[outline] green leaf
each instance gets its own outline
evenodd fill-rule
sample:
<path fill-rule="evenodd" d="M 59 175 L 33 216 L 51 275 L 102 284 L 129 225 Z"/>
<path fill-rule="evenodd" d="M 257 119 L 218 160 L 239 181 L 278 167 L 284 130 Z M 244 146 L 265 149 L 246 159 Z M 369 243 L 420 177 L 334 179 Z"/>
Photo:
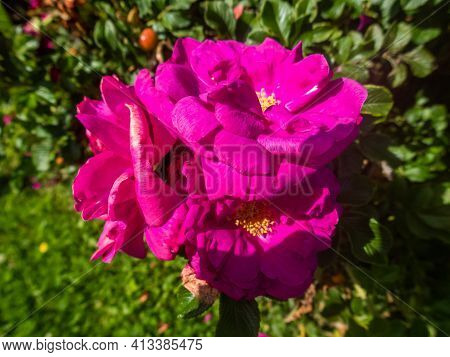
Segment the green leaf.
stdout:
<path fill-rule="evenodd" d="M 221 337 L 256 337 L 259 331 L 260 319 L 259 311 L 257 303 L 255 300 L 241 300 L 237 301 L 230 298 L 223 294 L 222 294 L 220 299 L 219 320 L 216 330 L 216 336 Z"/>
<path fill-rule="evenodd" d="M 138 8 L 140 17 L 143 18 L 148 15 L 152 15 L 152 1 L 146 0 L 135 0 L 135 2 Z"/>
<path fill-rule="evenodd" d="M 335 45 L 338 51 L 336 58 L 339 63 L 341 63 L 345 62 L 349 59 L 353 44 L 352 38 L 349 36 L 345 36 L 338 40 L 337 40 Z"/>
<path fill-rule="evenodd" d="M 303 0 L 299 1 L 296 1 L 294 6 L 294 10 L 296 21 L 301 18 L 304 17 L 308 17 L 308 19 L 309 23 L 313 23 L 317 16 L 318 12 L 318 3 L 317 5 L 318 0 Z"/>
<path fill-rule="evenodd" d="M 396 146 L 391 146 L 389 147 L 389 151 L 395 155 L 398 159 L 405 162 L 411 160 L 415 157 L 415 153 L 411 150 L 405 145 L 400 145 Z"/>
<path fill-rule="evenodd" d="M 340 203 L 348 205 L 356 206 L 360 206 L 369 203 L 374 193 L 374 187 L 370 180 L 367 176 L 355 175 L 343 181 L 340 194 L 338 199 Z"/>
<path fill-rule="evenodd" d="M 204 6 L 205 6 L 205 10 L 204 17 L 206 24 L 216 31 L 220 34 L 225 35 L 231 37 L 235 37 L 236 21 L 231 8 L 226 2 L 218 1 L 207 1 Z"/>
<path fill-rule="evenodd" d="M 385 0 L 381 2 L 381 6 L 380 7 L 383 20 L 388 21 L 396 15 L 396 9 L 399 7 L 398 0 Z"/>
<path fill-rule="evenodd" d="M 398 53 L 407 46 L 410 41 L 412 37 L 412 26 L 404 22 L 400 22 L 393 27 L 388 33 L 385 39 L 385 46 L 387 51 L 394 54 Z"/>
<path fill-rule="evenodd" d="M 357 63 L 345 63 L 338 67 L 338 68 L 335 75 L 335 78 L 345 77 L 347 78 L 351 78 L 356 80 L 359 82 L 367 82 L 369 78 L 369 73 L 368 69 L 364 67 L 364 66 Z"/>
<path fill-rule="evenodd" d="M 393 88 L 396 88 L 403 84 L 407 78 L 408 74 L 407 66 L 403 63 L 399 63 L 394 66 L 388 76 L 388 78 L 390 81 Z"/>
<path fill-rule="evenodd" d="M 384 41 L 384 36 L 383 32 L 381 28 L 378 24 L 374 24 L 370 25 L 366 32 L 364 36 L 364 40 L 367 47 L 368 46 L 373 50 L 369 51 L 369 52 L 371 56 L 380 51 L 383 45 Z"/>
<path fill-rule="evenodd" d="M 104 23 L 101 21 L 97 21 L 94 28 L 93 33 L 93 39 L 97 46 L 101 47 L 104 36 Z"/>
<path fill-rule="evenodd" d="M 408 12 L 413 11 L 417 9 L 429 1 L 427 0 L 401 0 L 400 2 L 402 7 L 404 11 Z"/>
<path fill-rule="evenodd" d="M 434 211 L 430 211 L 426 213 L 418 213 L 419 218 L 426 224 L 434 229 L 441 230 L 448 232 L 450 232 L 450 209 L 449 205 L 444 207 L 439 207 L 439 209 Z"/>
<path fill-rule="evenodd" d="M 172 31 L 185 28 L 189 26 L 191 22 L 190 21 L 186 16 L 185 14 L 179 11 L 171 11 L 169 12 L 164 12 L 162 18 L 161 17 L 161 22 L 164 27 L 170 31 Z"/>
<path fill-rule="evenodd" d="M 418 45 L 422 45 L 434 39 L 440 35 L 441 33 L 441 29 L 437 27 L 433 28 L 426 28 L 414 27 L 413 31 L 412 32 L 412 39 L 414 43 Z"/>
<path fill-rule="evenodd" d="M 342 33 L 339 29 L 335 27 L 328 23 L 321 22 L 314 24 L 312 30 L 306 32 L 301 35 L 301 39 L 307 43 L 319 43 L 324 42 L 331 39 L 336 39 L 340 37 Z"/>
<path fill-rule="evenodd" d="M 285 45 L 288 45 L 289 41 L 289 38 L 293 22 L 293 14 L 294 10 L 290 4 L 284 1 L 275 1 L 267 0 L 263 5 L 261 11 L 261 18 L 263 25 L 269 29 L 274 35 L 280 38 Z"/>
<path fill-rule="evenodd" d="M 402 56 L 403 61 L 408 64 L 414 76 L 421 78 L 428 76 L 436 67 L 435 59 L 433 55 L 426 49 L 424 47 L 420 46 Z"/>
<path fill-rule="evenodd" d="M 209 309 L 212 305 L 205 304 L 198 301 L 193 294 L 183 287 L 180 287 L 181 291 L 177 296 L 177 301 L 179 302 L 178 306 L 180 313 L 178 317 L 185 319 L 189 319 L 194 318 L 202 314 Z"/>
<path fill-rule="evenodd" d="M 389 150 L 392 145 L 392 140 L 390 136 L 380 133 L 371 133 L 360 138 L 359 143 L 359 147 L 361 151 L 366 157 L 375 162 L 386 161 L 392 166 L 398 166 L 400 163 L 399 159 Z"/>
<path fill-rule="evenodd" d="M 263 42 L 265 38 L 270 37 L 270 34 L 265 29 L 258 27 L 254 27 L 250 32 L 248 35 L 248 39 L 252 41 L 254 43 L 261 43 Z"/>
<path fill-rule="evenodd" d="M 50 140 L 45 140 L 33 146 L 32 155 L 32 159 L 33 163 L 38 171 L 44 172 L 49 170 L 50 165 L 52 145 Z"/>
<path fill-rule="evenodd" d="M 384 226 L 379 223 L 374 217 L 369 220 L 369 226 L 371 231 L 373 235 L 373 239 L 371 239 L 368 243 L 364 245 L 363 249 L 367 255 L 372 256 L 379 254 L 385 255 L 389 250 L 392 244 L 392 237 L 390 231 Z"/>
<path fill-rule="evenodd" d="M 189 10 L 193 3 L 194 3 L 198 0 L 172 0 L 171 2 L 170 0 L 170 5 L 165 9 L 169 8 L 173 10 Z"/>
<path fill-rule="evenodd" d="M 365 87 L 368 92 L 368 97 L 362 109 L 362 113 L 371 115 L 377 117 L 382 117 L 387 116 L 393 105 L 393 98 L 391 93 L 386 87 L 374 85 L 366 85 Z"/>
<path fill-rule="evenodd" d="M 44 101 L 51 104 L 56 104 L 56 100 L 55 95 L 48 87 L 44 86 L 41 86 L 37 87 L 35 92 L 37 96 L 38 97 Z"/>
<path fill-rule="evenodd" d="M 346 4 L 346 0 L 336 0 L 332 2 L 332 6 L 326 10 L 321 12 L 322 17 L 325 19 L 338 19 L 342 14 L 344 10 Z"/>
<path fill-rule="evenodd" d="M 0 2 L 0 32 L 5 33 L 3 34 L 10 33 L 13 31 L 13 25 L 10 19 L 8 14 L 5 10 L 2 4 Z"/>
<path fill-rule="evenodd" d="M 344 229 L 348 234 L 353 254 L 361 261 L 373 264 L 385 264 L 387 261 L 387 256 L 392 244 L 392 236 L 388 228 L 379 223 L 375 218 L 369 218 L 363 214 L 358 213 L 353 215 L 349 215 L 342 220 Z"/>
<path fill-rule="evenodd" d="M 110 47 L 114 50 L 118 48 L 118 36 L 116 28 L 114 24 L 114 23 L 110 20 L 109 19 L 105 21 L 104 28 L 104 35 L 106 40 Z"/>

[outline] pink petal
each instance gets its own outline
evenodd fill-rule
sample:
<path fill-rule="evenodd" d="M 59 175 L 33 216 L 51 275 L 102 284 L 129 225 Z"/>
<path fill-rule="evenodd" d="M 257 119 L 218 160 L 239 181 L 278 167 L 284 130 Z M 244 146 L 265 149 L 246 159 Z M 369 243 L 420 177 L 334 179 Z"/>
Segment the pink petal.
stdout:
<path fill-rule="evenodd" d="M 190 66 L 190 61 L 192 53 L 200 44 L 200 42 L 192 38 L 180 38 L 182 39 L 177 39 L 174 46 L 172 55 L 168 61 L 170 63 L 174 63 L 182 65 Z"/>
<path fill-rule="evenodd" d="M 199 83 L 191 70 L 185 66 L 176 64 L 164 63 L 158 67 L 156 75 L 155 84 L 156 89 L 166 93 L 174 102 L 188 96 L 197 96 L 199 93 Z"/>
<path fill-rule="evenodd" d="M 324 56 L 318 54 L 314 54 L 306 57 L 300 61 L 290 65 L 284 65 L 281 74 L 281 80 L 280 87 L 275 92 L 276 98 L 282 101 L 288 110 L 293 112 L 298 110 L 313 100 L 328 83 L 332 73 Z"/>
<path fill-rule="evenodd" d="M 132 168 L 130 167 L 117 178 L 114 183 L 110 191 L 108 199 L 108 220 L 116 221 L 121 220 L 125 220 L 129 213 L 130 206 L 136 205 L 135 180 L 134 180 Z"/>
<path fill-rule="evenodd" d="M 120 250 L 131 256 L 142 259 L 146 256 L 146 248 L 142 238 L 145 225 L 137 209 L 135 209 L 130 211 L 127 221 L 107 221 L 98 243 L 98 248 L 91 258 L 93 260 L 101 258 L 106 263 L 111 262 L 115 256 Z"/>
<path fill-rule="evenodd" d="M 73 194 L 75 202 L 75 209 L 81 213 L 83 219 L 88 220 L 105 216 L 107 212 L 107 207 L 108 197 L 115 180 L 130 166 L 129 162 L 109 151 L 105 151 L 88 160 L 80 169 L 73 183 Z"/>
<path fill-rule="evenodd" d="M 142 110 L 136 106 L 130 105 L 130 131 L 131 153 L 136 183 L 136 195 L 146 222 L 150 226 L 157 226 L 163 224 L 171 215 L 180 201 L 180 197 L 154 173 L 153 166 L 159 161 L 154 161 L 159 155 L 159 151 L 152 143 L 150 136 L 148 124 Z"/>
<path fill-rule="evenodd" d="M 172 120 L 173 126 L 177 129 L 180 134 L 181 138 L 188 142 L 198 142 L 214 130 L 220 126 L 216 119 L 214 113 L 210 110 L 196 97 L 185 97 L 177 103 L 172 113 Z"/>
<path fill-rule="evenodd" d="M 258 278 L 260 271 L 260 266 L 261 260 L 260 249 L 256 238 L 252 239 L 242 234 L 235 239 L 234 248 L 232 252 L 229 256 L 225 266 L 222 268 L 225 276 L 235 284 L 245 289 L 251 289 L 256 287 L 259 282 Z"/>
<path fill-rule="evenodd" d="M 329 84 L 317 98 L 302 112 L 302 116 L 306 117 L 311 114 L 321 114 L 324 118 L 328 117 L 329 119 L 319 124 L 324 124 L 330 128 L 337 124 L 336 120 L 347 122 L 348 121 L 359 121 L 361 109 L 367 97 L 367 91 L 362 85 L 355 81 L 347 78 L 340 78 L 329 83 Z"/>
<path fill-rule="evenodd" d="M 101 79 L 100 88 L 102 95 L 103 100 L 112 112 L 117 116 L 118 120 L 118 124 L 125 128 L 128 128 L 129 116 L 128 111 L 126 107 L 127 104 L 136 103 L 136 98 L 134 94 L 133 89 L 119 81 L 118 78 L 114 76 L 106 76 Z"/>
<path fill-rule="evenodd" d="M 95 260 L 101 258 L 106 263 L 111 262 L 119 250 L 124 241 L 124 234 L 126 226 L 123 222 L 115 221 L 106 221 L 103 231 L 98 242 L 98 249 L 94 253 L 91 258 L 91 260 Z"/>
<path fill-rule="evenodd" d="M 231 167 L 223 163 L 213 161 L 202 157 L 201 161 L 203 172 L 203 176 L 206 193 L 209 199 L 213 200 L 230 196 L 230 197 L 237 198 L 244 200 L 254 200 L 255 198 L 268 197 L 278 194 L 279 190 L 274 184 L 274 177 L 262 175 L 245 175 L 240 173 Z"/>
<path fill-rule="evenodd" d="M 220 160 L 233 168 L 243 174 L 250 175 L 266 175 L 273 171 L 277 162 L 274 156 L 269 153 L 266 149 L 253 140 L 241 136 L 235 135 L 222 129 L 214 138 L 214 151 Z"/>
<path fill-rule="evenodd" d="M 239 78 L 243 72 L 237 61 L 244 45 L 235 41 L 222 41 L 216 42 L 209 40 L 205 40 L 192 52 L 190 64 L 200 81 L 201 81 L 207 86 L 214 86 L 220 83 L 229 83 Z"/>
<path fill-rule="evenodd" d="M 252 87 L 242 81 L 236 81 L 213 92 L 208 95 L 208 101 L 215 103 L 215 113 L 217 119 L 225 129 L 237 135 L 253 138 L 262 133 L 266 130 L 267 123 L 264 122 L 264 119 L 258 99 Z"/>
<path fill-rule="evenodd" d="M 118 124 L 113 114 L 109 110 L 104 103 L 86 98 L 77 107 L 78 111 L 77 118 L 89 132 L 101 141 L 107 149 L 125 157 L 129 156 L 129 145 L 128 130 Z"/>
<path fill-rule="evenodd" d="M 261 270 L 266 276 L 270 278 L 292 286 L 300 285 L 311 276 L 311 272 L 315 271 L 315 264 L 308 263 L 308 260 L 311 256 L 315 261 L 315 250 L 311 249 L 314 245 L 314 238 L 309 231 L 295 224 L 284 225 L 283 223 L 277 225 L 270 237 L 269 247 L 265 247 L 265 251 L 264 258 L 261 263 Z"/>
<path fill-rule="evenodd" d="M 187 213 L 187 209 L 185 205 L 181 205 L 175 210 L 170 218 L 162 225 L 158 227 L 148 227 L 145 233 L 146 240 L 149 247 L 153 253 L 158 259 L 165 260 L 170 260 L 174 259 L 180 247 L 184 242 L 184 229 L 183 224 Z"/>
<path fill-rule="evenodd" d="M 231 167 L 225 164 L 207 159 L 201 159 L 205 185 L 205 188 L 209 199 L 212 200 L 225 197 L 230 196 L 247 200 L 249 196 L 248 193 L 251 182 L 251 177 L 242 175 Z"/>
<path fill-rule="evenodd" d="M 257 141 L 269 151 L 275 153 L 288 155 L 297 162 L 311 167 L 320 167 L 332 160 L 342 152 L 358 136 L 358 127 L 361 121 L 360 110 L 367 96 L 366 90 L 358 82 L 343 78 L 331 82 L 322 91 L 309 105 L 306 109 L 293 116 L 284 116 L 282 111 L 270 108 L 267 113 L 272 121 L 278 121 L 279 129 L 275 128 L 272 134 L 265 134 L 258 137 Z"/>
<path fill-rule="evenodd" d="M 256 91 L 260 91 L 263 87 L 269 93 L 273 92 L 279 82 L 278 75 L 281 68 L 281 64 L 289 55 L 290 51 L 271 38 L 266 38 L 262 44 L 255 46 L 248 46 L 243 52 L 241 60 L 241 64 L 245 69 Z"/>
<path fill-rule="evenodd" d="M 137 76 L 135 82 L 135 92 L 139 99 L 144 105 L 148 112 L 154 116 L 165 125 L 165 126 L 171 134 L 176 133 L 176 131 L 173 127 L 172 123 L 171 114 L 174 106 L 168 95 L 163 92 L 159 91 L 155 88 L 153 80 L 149 71 L 145 69 L 140 71 Z"/>
<path fill-rule="evenodd" d="M 319 128 L 312 126 L 307 131 L 299 132 L 287 132 L 283 130 L 279 130 L 267 135 L 261 135 L 257 138 L 257 142 L 260 144 L 270 152 L 276 154 L 294 155 L 306 159 L 310 158 L 314 149 L 319 150 L 323 148 L 323 146 L 318 146 L 306 145 L 309 140 L 320 132 Z"/>
<path fill-rule="evenodd" d="M 286 60 L 287 63 L 295 63 L 301 61 L 303 58 L 302 41 L 298 42 L 290 52 L 290 53 L 287 59 Z"/>

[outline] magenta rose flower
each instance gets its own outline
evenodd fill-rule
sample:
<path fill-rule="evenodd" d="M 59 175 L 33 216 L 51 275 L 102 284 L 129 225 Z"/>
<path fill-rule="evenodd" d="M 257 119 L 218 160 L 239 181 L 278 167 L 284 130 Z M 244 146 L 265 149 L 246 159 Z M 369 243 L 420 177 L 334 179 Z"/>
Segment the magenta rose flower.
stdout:
<path fill-rule="evenodd" d="M 277 162 L 271 155 L 313 167 L 323 166 L 342 152 L 356 138 L 361 120 L 360 110 L 367 96 L 365 88 L 351 79 L 343 78 L 332 80 L 332 73 L 324 56 L 315 54 L 303 57 L 300 44 L 290 51 L 273 40 L 267 39 L 260 45 L 251 47 L 235 41 L 205 41 L 201 43 L 191 39 L 181 39 L 176 42 L 172 57 L 158 68 L 153 89 L 146 94 L 147 108 L 169 127 L 175 129 L 179 136 L 189 147 L 205 156 L 212 157 L 244 173 L 267 174 L 267 170 L 275 168 L 265 165 L 266 161 Z M 240 155 L 230 155 L 227 151 L 230 146 L 243 148 L 251 146 L 258 154 L 256 160 L 251 161 Z"/>
<path fill-rule="evenodd" d="M 86 129 L 91 146 L 95 155 L 81 167 L 73 183 L 73 194 L 75 201 L 75 209 L 81 213 L 83 219 L 88 220 L 97 218 L 105 220 L 105 225 L 98 244 L 98 248 L 92 259 L 102 258 L 106 262 L 110 262 L 119 250 L 135 257 L 142 258 L 146 255 L 146 247 L 142 238 L 145 233 L 148 246 L 160 259 L 171 259 L 177 252 L 180 242 L 172 237 L 168 238 L 164 233 L 164 224 L 179 217 L 183 207 L 178 204 L 182 198 L 155 173 L 154 169 L 175 142 L 175 138 L 152 116 L 147 113 L 136 96 L 132 86 L 126 86 L 114 77 L 103 77 L 101 84 L 102 100 L 94 100 L 86 98 L 79 104 L 77 117 Z"/>
<path fill-rule="evenodd" d="M 247 201 L 231 197 L 215 200 L 201 199 L 192 199 L 189 203 L 189 211 L 195 211 L 198 218 L 191 229 L 186 232 L 186 254 L 197 278 L 207 281 L 210 285 L 234 299 L 251 299 L 258 296 L 269 296 L 280 300 L 302 295 L 311 283 L 317 264 L 317 253 L 330 247 L 332 235 L 338 220 L 339 208 L 336 203 L 338 186 L 333 175 L 328 169 L 312 170 L 306 173 L 298 165 L 283 164 L 280 172 L 297 173 L 297 181 L 292 180 L 290 190 L 281 195 Z"/>
<path fill-rule="evenodd" d="M 197 217 L 183 233 L 186 238 L 186 255 L 197 276 L 234 299 L 251 298 L 261 295 L 284 299 L 302 294 L 311 283 L 317 262 L 317 252 L 329 247 L 338 217 L 339 206 L 335 203 L 338 187 L 332 174 L 322 167 L 341 153 L 356 137 L 361 119 L 360 111 L 367 95 L 366 90 L 357 82 L 345 78 L 334 80 L 325 58 L 317 54 L 303 57 L 300 44 L 290 51 L 269 39 L 259 46 L 247 46 L 234 41 L 205 41 L 201 43 L 191 39 L 183 39 L 176 42 L 172 57 L 157 69 L 154 81 L 147 72 L 141 72 L 136 81 L 136 93 L 148 111 L 154 115 L 192 150 L 198 160 L 197 165 L 183 165 L 183 171 L 189 186 L 188 215 Z M 300 193 L 293 193 L 298 186 L 308 186 L 312 191 L 308 195 L 303 188 Z"/>
<path fill-rule="evenodd" d="M 105 77 L 101 85 L 102 101 L 86 99 L 78 106 L 78 118 L 85 127 L 94 156 L 81 169 L 74 183 L 75 206 L 85 220 L 97 218 L 107 221 L 94 256 L 109 262 L 119 250 L 137 257 L 144 257 L 146 250 L 142 234 L 153 253 L 160 259 L 173 259 L 178 252 L 188 258 L 188 266 L 200 280 L 236 300 L 264 296 L 285 299 L 303 294 L 313 279 L 319 252 L 330 247 L 340 209 L 335 200 L 339 189 L 335 178 L 326 165 L 346 148 L 356 137 L 361 120 L 360 110 L 367 96 L 366 90 L 358 83 L 345 77 L 335 80 L 325 58 L 317 53 L 303 57 L 301 43 L 289 51 L 270 38 L 257 46 L 248 46 L 235 41 L 198 41 L 188 38 L 177 41 L 171 58 L 158 68 L 154 79 L 148 70 L 140 71 L 133 86 L 126 86 L 113 77 Z"/>

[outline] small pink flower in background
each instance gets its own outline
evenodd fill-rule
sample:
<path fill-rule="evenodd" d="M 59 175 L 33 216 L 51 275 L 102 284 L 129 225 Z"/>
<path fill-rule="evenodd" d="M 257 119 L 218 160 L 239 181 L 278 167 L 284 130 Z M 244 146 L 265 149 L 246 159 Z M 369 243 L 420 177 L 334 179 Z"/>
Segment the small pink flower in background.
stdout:
<path fill-rule="evenodd" d="M 37 190 L 41 189 L 42 188 L 42 184 L 41 183 L 36 181 L 37 182 L 33 182 L 32 185 L 32 189 Z"/>
<path fill-rule="evenodd" d="M 24 33 L 35 37 L 39 35 L 39 31 L 37 26 L 31 22 L 30 23 L 29 21 L 25 23 L 22 28 Z"/>
<path fill-rule="evenodd" d="M 213 316 L 212 313 L 206 313 L 203 319 L 204 324 L 205 323 L 207 323 L 211 321 Z"/>
<path fill-rule="evenodd" d="M 238 3 L 233 9 L 233 14 L 235 19 L 237 20 L 242 16 L 244 9 L 244 5 L 242 3 Z"/>
<path fill-rule="evenodd" d="M 260 332 L 258 333 L 258 337 L 269 337 L 267 334 Z"/>
<path fill-rule="evenodd" d="M 23 23 L 22 29 L 24 33 L 34 37 L 38 37 L 41 33 L 40 28 L 41 30 L 42 22 L 50 15 L 47 13 L 41 13 L 38 17 L 34 17 L 32 18 L 24 24 Z M 47 42 L 51 42 L 52 41 L 47 38 Z M 53 44 L 49 46 L 53 46 Z M 42 41 L 44 40 L 43 38 Z M 45 45 L 48 46 L 50 45 Z"/>
<path fill-rule="evenodd" d="M 51 50 L 55 48 L 55 44 L 54 43 L 49 37 L 45 36 L 43 38 L 42 36 L 40 47 L 45 50 Z"/>
<path fill-rule="evenodd" d="M 4 115 L 2 119 L 5 126 L 11 124 L 11 123 L 13 119 L 14 118 L 10 115 Z"/>
<path fill-rule="evenodd" d="M 29 5 L 30 9 L 36 9 L 40 7 L 41 5 L 41 1 L 39 0 L 29 0 Z"/>
<path fill-rule="evenodd" d="M 357 31 L 362 32 L 366 29 L 366 27 L 370 25 L 374 20 L 370 17 L 366 15 L 362 14 L 359 18 L 359 22 L 357 27 Z"/>

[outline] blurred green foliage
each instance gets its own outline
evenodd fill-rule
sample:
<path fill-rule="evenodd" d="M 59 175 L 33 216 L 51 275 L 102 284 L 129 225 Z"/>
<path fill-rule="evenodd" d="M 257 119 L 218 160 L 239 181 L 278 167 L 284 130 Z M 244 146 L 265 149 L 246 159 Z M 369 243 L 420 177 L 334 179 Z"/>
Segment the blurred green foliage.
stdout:
<path fill-rule="evenodd" d="M 97 0 L 72 2 L 54 1 L 53 5 L 30 10 L 27 1 L 4 1 L 0 9 L 0 118 L 0 180 L 2 190 L 0 224 L 0 332 L 4 332 L 96 264 L 87 262 L 100 228 L 82 223 L 71 211 L 68 182 L 88 155 L 84 131 L 74 118 L 77 103 L 85 96 L 98 97 L 98 84 L 102 75 L 114 73 L 129 83 L 138 69 L 144 67 L 154 70 L 157 64 L 168 57 L 176 37 L 233 39 L 258 44 L 268 35 L 291 47 L 301 40 L 305 54 L 320 52 L 327 57 L 336 77 L 344 76 L 356 79 L 368 87 L 369 97 L 363 109 L 364 119 L 359 139 L 332 164 L 342 186 L 340 198 L 343 214 L 334 242 L 334 250 L 323 255 L 315 286 L 304 298 L 283 303 L 260 299 L 262 331 L 274 336 L 285 335 L 442 335 L 450 331 L 450 185 L 448 169 L 448 105 L 450 98 L 449 2 L 445 0 L 318 0 L 266 1 Z M 132 335 L 157 334 L 163 324 L 169 324 L 167 335 L 212 335 L 214 324 L 178 319 L 177 302 L 173 299 L 182 262 L 164 263 L 151 259 L 144 262 L 120 257 L 110 266 L 100 265 L 65 290 L 31 318 L 13 330 L 11 334 Z M 158 33 L 159 43 L 154 51 L 146 52 L 139 47 L 139 33 L 149 26 Z M 18 192 L 31 185 L 52 186 L 59 182 L 64 183 L 32 194 Z M 40 243 L 49 244 L 48 253 L 39 253 Z M 145 291 L 149 300 L 139 302 Z"/>

